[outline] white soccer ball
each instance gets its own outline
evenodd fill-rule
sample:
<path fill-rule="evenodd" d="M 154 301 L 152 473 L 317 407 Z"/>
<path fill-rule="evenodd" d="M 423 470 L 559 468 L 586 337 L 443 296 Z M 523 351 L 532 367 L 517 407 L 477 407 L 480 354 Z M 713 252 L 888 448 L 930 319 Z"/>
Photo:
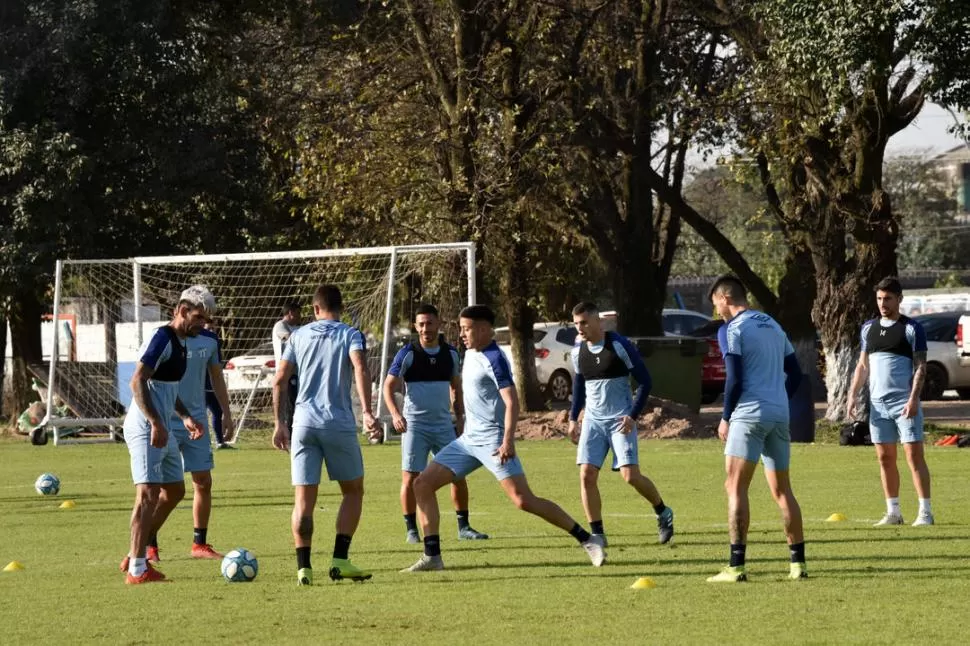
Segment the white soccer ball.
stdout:
<path fill-rule="evenodd" d="M 254 554 L 243 548 L 235 548 L 224 556 L 221 566 L 221 573 L 228 582 L 248 582 L 253 580 L 256 576 L 258 572 L 258 562 Z"/>
<path fill-rule="evenodd" d="M 51 473 L 44 473 L 38 477 L 34 484 L 35 489 L 39 494 L 46 495 L 54 495 L 58 494 L 60 487 L 60 481 L 58 477 Z"/>

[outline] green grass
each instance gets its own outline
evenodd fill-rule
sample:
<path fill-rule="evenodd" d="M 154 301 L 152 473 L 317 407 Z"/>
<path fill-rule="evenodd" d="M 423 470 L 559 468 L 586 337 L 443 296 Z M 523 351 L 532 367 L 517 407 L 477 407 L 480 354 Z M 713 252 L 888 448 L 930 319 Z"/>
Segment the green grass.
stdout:
<path fill-rule="evenodd" d="M 287 456 L 249 444 L 239 451 L 217 453 L 216 498 L 209 539 L 221 550 L 244 545 L 259 556 L 260 574 L 252 584 L 226 584 L 219 576 L 218 562 L 194 561 L 185 556 L 191 541 L 191 509 L 186 501 L 174 512 L 160 538 L 164 570 L 174 583 L 130 588 L 116 568 L 126 550 L 131 497 L 127 454 L 123 445 L 32 447 L 21 441 L 0 443 L 0 565 L 19 559 L 27 570 L 0 574 L 4 643 L 306 643 L 511 644 L 586 643 L 950 643 L 965 640 L 963 613 L 970 590 L 970 509 L 966 504 L 966 453 L 955 448 L 928 448 L 938 525 L 931 528 L 871 528 L 884 509 L 872 447 L 795 446 L 793 480 L 806 517 L 810 580 L 795 583 L 785 580 L 788 558 L 778 516 L 760 474 L 753 489 L 747 585 L 713 586 L 703 580 L 726 563 L 727 544 L 720 444 L 714 441 L 641 442 L 642 464 L 676 512 L 677 535 L 670 546 L 657 546 L 653 513 L 615 474 L 603 473 L 604 518 L 611 543 L 608 565 L 594 570 L 572 538 L 509 505 L 489 473 L 481 469 L 470 478 L 473 526 L 494 536 L 484 543 L 456 542 L 453 515 L 443 515 L 445 572 L 409 576 L 397 572 L 418 558 L 417 546 L 406 545 L 398 503 L 399 451 L 397 445 L 366 447 L 367 493 L 363 518 L 350 554 L 357 564 L 374 569 L 374 579 L 366 584 L 332 583 L 325 577 L 339 497 L 335 486 L 324 486 L 316 514 L 316 587 L 297 589 L 289 520 L 291 497 Z M 581 517 L 573 447 L 564 441 L 521 443 L 519 449 L 533 488 Z M 64 486 L 56 499 L 35 494 L 31 483 L 43 470 L 58 473 Z M 905 470 L 902 495 L 905 518 L 913 519 L 917 500 Z M 659 586 L 651 591 L 629 589 L 638 576 L 651 576 Z M 833 511 L 848 515 L 848 523 L 823 522 Z M 63 499 L 76 500 L 75 510 L 57 509 Z"/>

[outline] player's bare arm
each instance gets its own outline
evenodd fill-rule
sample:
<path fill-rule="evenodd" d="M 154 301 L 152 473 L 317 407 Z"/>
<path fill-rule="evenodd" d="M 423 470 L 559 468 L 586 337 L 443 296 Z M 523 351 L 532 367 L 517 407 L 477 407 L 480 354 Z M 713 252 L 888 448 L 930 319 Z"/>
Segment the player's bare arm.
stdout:
<path fill-rule="evenodd" d="M 290 439 L 288 435 L 287 424 L 282 403 L 288 397 L 289 382 L 295 370 L 294 364 L 286 360 L 281 360 L 273 384 L 273 405 L 275 425 L 274 435 L 272 440 L 273 446 L 281 450 L 288 450 Z"/>
<path fill-rule="evenodd" d="M 363 413 L 363 423 L 365 431 L 373 438 L 380 433 L 380 427 L 371 410 L 372 401 L 371 396 L 371 384 L 366 363 L 366 358 L 363 350 L 355 350 L 350 352 L 350 360 L 354 370 L 356 386 Z"/>
<path fill-rule="evenodd" d="M 461 376 L 455 376 L 451 378 L 450 389 L 452 407 L 456 420 L 456 432 L 458 436 L 462 436 L 464 429 L 464 424 L 465 414 L 463 404 L 463 394 Z"/>
<path fill-rule="evenodd" d="M 388 374 L 383 385 L 383 391 L 384 401 L 388 411 L 392 418 L 392 422 L 393 426 L 398 433 L 403 433 L 407 432 L 407 423 L 396 403 L 394 394 L 400 390 L 402 380 L 390 374 Z"/>
<path fill-rule="evenodd" d="M 235 429 L 232 417 L 227 385 L 226 384 L 222 366 L 218 364 L 213 364 L 208 367 L 210 380 L 213 390 L 223 412 L 222 420 L 224 441 L 231 442 L 235 434 Z"/>
<path fill-rule="evenodd" d="M 503 464 L 515 456 L 515 432 L 519 415 L 519 400 L 514 386 L 508 386 L 499 391 L 506 408 L 504 421 L 505 429 L 502 443 L 497 451 L 497 454 Z"/>
<path fill-rule="evenodd" d="M 851 417 L 855 416 L 858 403 L 858 394 L 862 386 L 868 378 L 869 366 L 868 353 L 862 350 L 849 388 L 847 403 L 847 414 Z"/>
<path fill-rule="evenodd" d="M 151 445 L 156 448 L 162 448 L 167 445 L 168 437 L 167 428 L 154 405 L 148 389 L 148 382 L 156 371 L 149 366 L 139 361 L 129 384 L 136 404 L 150 424 L 151 430 Z"/>
<path fill-rule="evenodd" d="M 927 363 L 927 351 L 920 351 L 913 354 L 913 362 L 914 368 L 913 381 L 909 398 L 903 410 L 903 415 L 907 418 L 912 418 L 916 416 L 918 412 L 921 393 L 925 382 Z"/>

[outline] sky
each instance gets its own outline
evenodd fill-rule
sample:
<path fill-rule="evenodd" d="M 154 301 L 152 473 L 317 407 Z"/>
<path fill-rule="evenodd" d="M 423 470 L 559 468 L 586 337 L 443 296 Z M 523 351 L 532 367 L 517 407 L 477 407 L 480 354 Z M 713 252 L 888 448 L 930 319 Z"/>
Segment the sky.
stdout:
<path fill-rule="evenodd" d="M 946 129 L 954 124 L 954 119 L 951 114 L 936 104 L 927 104 L 914 122 L 905 129 L 890 139 L 887 148 L 887 156 L 893 156 L 907 154 L 915 154 L 925 152 L 931 154 L 941 153 L 961 145 L 970 145 L 951 134 Z M 957 116 L 965 121 L 964 117 L 957 112 Z"/>

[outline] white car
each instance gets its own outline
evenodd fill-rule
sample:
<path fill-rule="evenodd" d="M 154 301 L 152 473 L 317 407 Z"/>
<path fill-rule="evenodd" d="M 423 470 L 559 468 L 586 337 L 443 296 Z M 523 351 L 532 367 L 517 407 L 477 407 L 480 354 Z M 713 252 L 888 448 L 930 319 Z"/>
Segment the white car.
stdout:
<path fill-rule="evenodd" d="M 266 341 L 255 348 L 249 353 L 234 357 L 226 362 L 224 369 L 225 380 L 229 391 L 252 391 L 256 386 L 257 390 L 272 389 L 272 377 L 276 369 L 274 350 L 272 341 Z"/>
<path fill-rule="evenodd" d="M 576 340 L 577 332 L 572 323 L 556 322 L 541 322 L 534 325 L 535 364 L 540 387 L 547 393 L 553 401 L 561 402 L 569 400 L 572 390 L 572 382 L 574 373 L 570 355 Z M 671 309 L 664 309 L 662 313 L 664 334 L 680 336 L 686 335 L 710 321 L 711 317 L 691 310 Z M 511 363 L 511 350 L 510 333 L 508 327 L 495 328 L 495 341 L 506 355 Z M 606 329 L 616 329 L 616 313 L 612 311 L 600 313 Z"/>
<path fill-rule="evenodd" d="M 911 317 L 923 326 L 927 341 L 927 368 L 922 397 L 923 401 L 941 399 L 945 390 L 956 390 L 961 399 L 970 399 L 970 365 L 962 365 L 959 346 L 965 332 L 958 336 L 957 329 L 964 311 L 947 311 Z"/>

